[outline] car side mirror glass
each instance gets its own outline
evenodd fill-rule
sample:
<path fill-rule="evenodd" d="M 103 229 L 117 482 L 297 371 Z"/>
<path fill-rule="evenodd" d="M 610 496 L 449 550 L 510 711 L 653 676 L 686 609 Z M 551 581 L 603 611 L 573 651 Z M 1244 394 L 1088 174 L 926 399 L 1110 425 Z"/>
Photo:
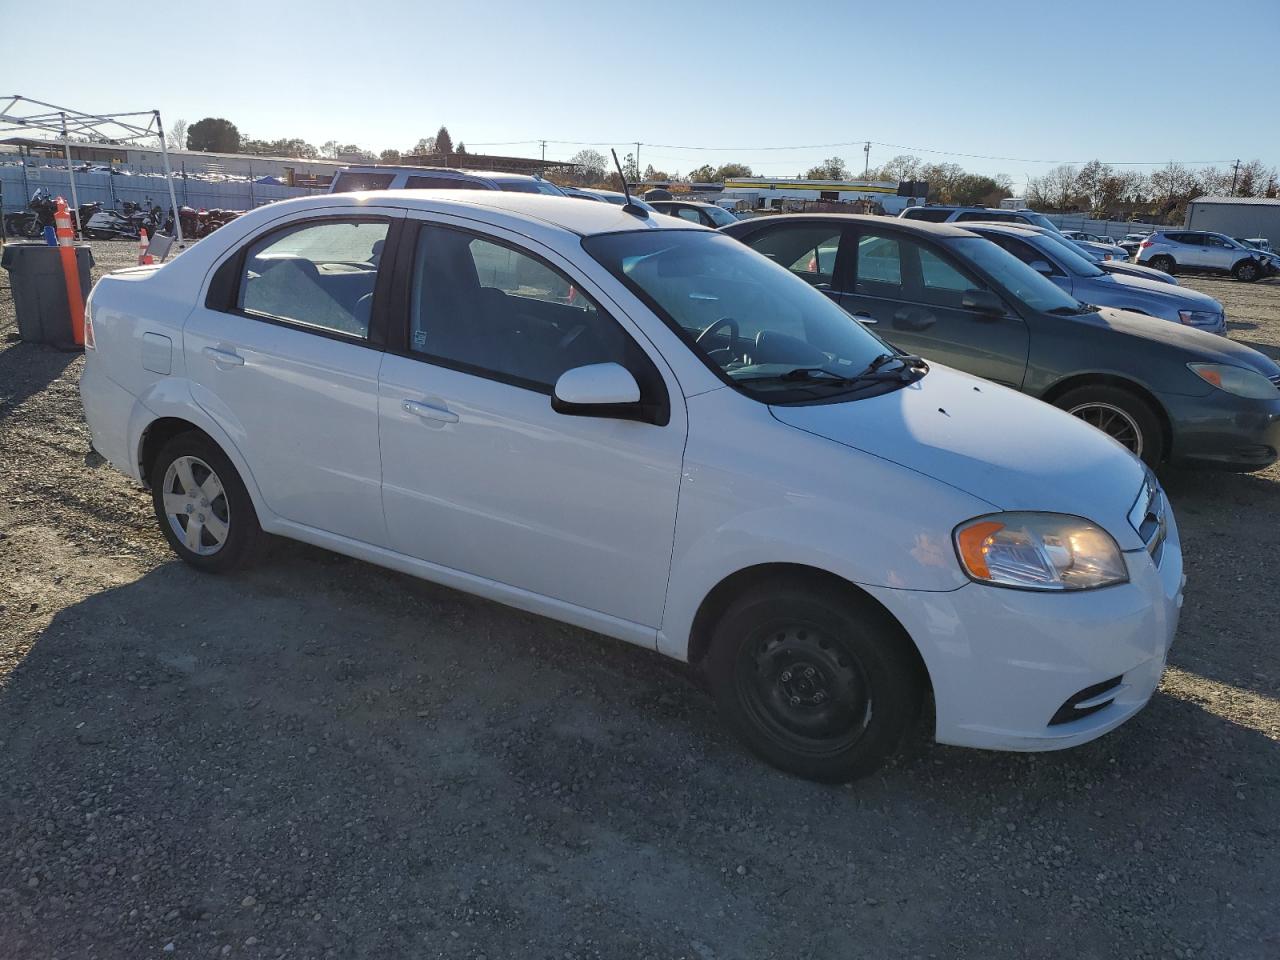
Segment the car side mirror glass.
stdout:
<path fill-rule="evenodd" d="M 610 362 L 577 367 L 564 372 L 556 382 L 551 400 L 553 410 L 564 415 L 628 419 L 649 419 L 643 415 L 640 387 L 634 375 L 619 363 Z"/>
<path fill-rule="evenodd" d="M 1053 274 L 1054 269 L 1047 261 L 1041 260 L 1034 260 L 1029 265 L 1032 269 L 1041 274 L 1047 276 Z"/>
<path fill-rule="evenodd" d="M 971 289 L 964 292 L 961 299 L 961 308 L 988 315 L 1005 315 L 1005 305 L 998 295 L 993 292 L 986 290 Z"/>

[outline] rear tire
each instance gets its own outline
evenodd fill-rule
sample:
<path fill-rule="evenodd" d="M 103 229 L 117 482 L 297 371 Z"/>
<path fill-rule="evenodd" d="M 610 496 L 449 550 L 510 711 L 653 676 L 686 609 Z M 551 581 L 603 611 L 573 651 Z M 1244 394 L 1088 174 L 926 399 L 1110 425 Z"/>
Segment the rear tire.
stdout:
<path fill-rule="evenodd" d="M 760 758 L 786 772 L 819 782 L 842 783 L 873 773 L 894 753 L 920 713 L 923 684 L 911 640 L 885 612 L 868 600 L 795 579 L 785 579 L 742 596 L 729 607 L 715 627 L 705 667 L 708 683 L 726 725 Z"/>
<path fill-rule="evenodd" d="M 1235 265 L 1232 271 L 1233 276 L 1239 281 L 1249 283 L 1258 281 L 1261 271 L 1256 261 L 1250 260 L 1245 260 Z"/>
<path fill-rule="evenodd" d="M 262 533 L 251 498 L 231 461 L 211 439 L 196 430 L 174 436 L 162 448 L 150 470 L 153 504 L 160 527 L 174 552 L 187 563 L 205 572 L 222 573 L 247 565 L 253 558 Z"/>
<path fill-rule="evenodd" d="M 1164 458 L 1164 437 L 1159 416 L 1147 401 L 1128 389 L 1104 384 L 1079 386 L 1053 401 L 1056 406 L 1110 435 L 1154 469 Z"/>
<path fill-rule="evenodd" d="M 1158 255 L 1151 258 L 1147 263 L 1148 266 L 1171 275 L 1175 274 L 1176 264 L 1172 257 L 1165 255 Z"/>

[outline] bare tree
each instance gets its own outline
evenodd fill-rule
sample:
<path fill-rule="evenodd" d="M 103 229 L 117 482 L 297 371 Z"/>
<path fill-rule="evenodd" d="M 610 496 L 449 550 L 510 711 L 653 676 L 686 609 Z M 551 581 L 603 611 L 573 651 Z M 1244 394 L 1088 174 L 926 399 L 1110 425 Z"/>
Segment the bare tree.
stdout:
<path fill-rule="evenodd" d="M 570 162 L 576 165 L 574 171 L 573 178 L 583 184 L 594 184 L 602 182 L 605 178 L 608 168 L 608 162 L 605 156 L 598 151 L 584 148 L 570 158 Z"/>
<path fill-rule="evenodd" d="M 166 135 L 168 149 L 173 150 L 185 150 L 187 134 L 189 123 L 184 119 L 177 119 L 172 124 Z"/>

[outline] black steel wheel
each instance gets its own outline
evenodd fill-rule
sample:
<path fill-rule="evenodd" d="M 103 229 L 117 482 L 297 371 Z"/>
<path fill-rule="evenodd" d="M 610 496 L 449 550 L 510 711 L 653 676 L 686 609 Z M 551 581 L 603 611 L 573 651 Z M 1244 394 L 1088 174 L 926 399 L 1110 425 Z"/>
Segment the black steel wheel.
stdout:
<path fill-rule="evenodd" d="M 874 771 L 894 752 L 918 714 L 922 695 L 921 673 L 909 637 L 873 602 L 843 589 L 797 580 L 782 580 L 768 587 L 754 589 L 730 606 L 716 626 L 705 666 L 710 686 L 727 725 L 761 758 L 787 772 L 822 782 L 846 782 Z"/>

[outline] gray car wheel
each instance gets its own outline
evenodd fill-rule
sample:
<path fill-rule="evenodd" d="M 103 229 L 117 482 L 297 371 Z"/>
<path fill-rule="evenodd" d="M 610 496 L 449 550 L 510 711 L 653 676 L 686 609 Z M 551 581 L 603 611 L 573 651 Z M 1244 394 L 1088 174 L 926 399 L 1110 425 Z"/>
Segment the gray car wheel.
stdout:
<path fill-rule="evenodd" d="M 1237 280 L 1250 283 L 1254 282 L 1259 278 L 1260 272 L 1259 268 L 1256 262 L 1252 260 L 1246 260 L 1236 264 L 1232 272 Z"/>
<path fill-rule="evenodd" d="M 1176 267 L 1175 262 L 1172 257 L 1165 255 L 1158 255 L 1153 257 L 1146 264 L 1154 269 L 1173 275 Z"/>
<path fill-rule="evenodd" d="M 1105 433 L 1153 468 L 1161 463 L 1164 451 L 1164 438 L 1159 417 L 1142 397 L 1125 388 L 1106 384 L 1095 384 L 1080 387 L 1069 391 L 1054 401 L 1056 406 Z"/>

